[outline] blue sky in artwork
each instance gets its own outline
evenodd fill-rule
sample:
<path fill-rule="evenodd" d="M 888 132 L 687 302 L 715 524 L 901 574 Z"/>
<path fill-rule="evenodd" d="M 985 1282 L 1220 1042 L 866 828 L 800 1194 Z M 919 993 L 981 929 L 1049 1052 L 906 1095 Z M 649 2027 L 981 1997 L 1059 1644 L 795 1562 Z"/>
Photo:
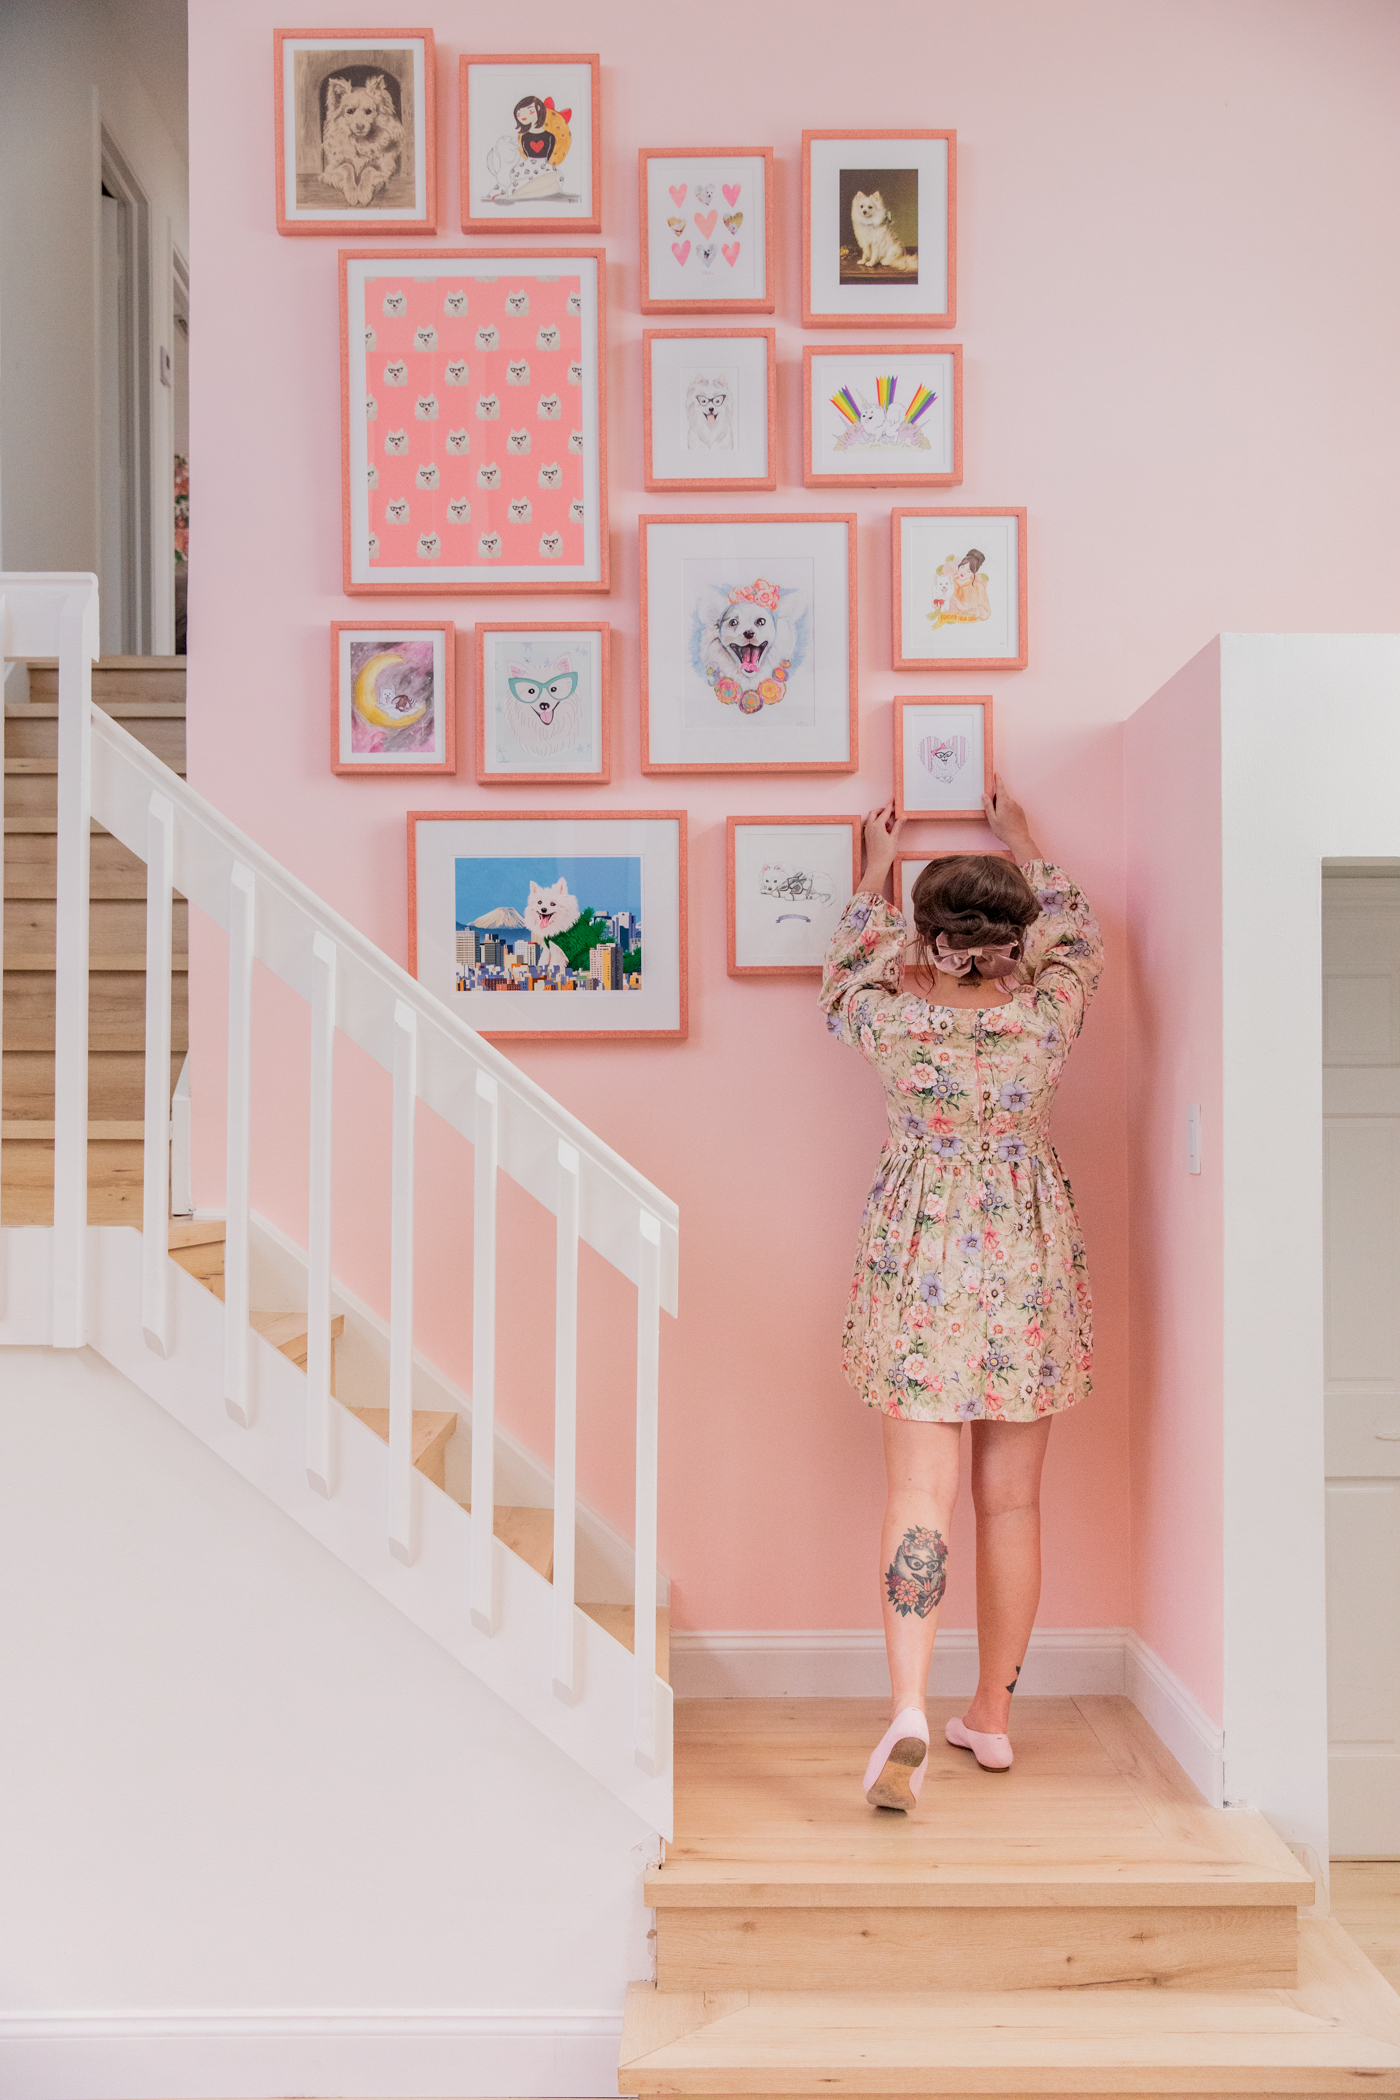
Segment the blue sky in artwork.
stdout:
<path fill-rule="evenodd" d="M 581 910 L 591 905 L 600 916 L 629 910 L 640 920 L 641 888 L 641 857 L 541 856 L 511 858 L 458 858 L 455 863 L 455 918 L 458 929 L 470 926 L 475 919 L 506 905 L 523 914 L 532 880 L 546 888 L 564 877 Z"/>

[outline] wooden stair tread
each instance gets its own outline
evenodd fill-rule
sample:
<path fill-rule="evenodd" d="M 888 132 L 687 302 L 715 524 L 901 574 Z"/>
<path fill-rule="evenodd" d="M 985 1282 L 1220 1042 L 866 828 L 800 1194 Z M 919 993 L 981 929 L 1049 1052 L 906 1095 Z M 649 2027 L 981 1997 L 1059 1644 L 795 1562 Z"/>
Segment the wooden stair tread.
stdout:
<path fill-rule="evenodd" d="M 1332 2093 L 1362 2080 L 1372 2093 L 1400 2094 L 1400 2001 L 1339 1926 L 1323 1921 L 1302 1923 L 1297 1988 L 1225 1991 L 1113 1989 L 927 1992 L 667 1992 L 639 1983 L 628 1987 L 618 2091 L 635 2094 L 898 2094 L 1284 2092 Z"/>
<path fill-rule="evenodd" d="M 1294 1907 L 1312 1902 L 1315 1887 L 1310 1878 L 1261 1875 L 1250 1863 L 1231 1861 L 1119 1861 L 1033 1860 L 1007 1864 L 976 1860 L 953 1864 L 889 1862 L 882 1866 L 848 1861 L 693 1860 L 674 1856 L 647 1877 L 648 1908 L 792 1907 L 989 1908 L 1235 1907 L 1239 1908 Z"/>
<path fill-rule="evenodd" d="M 226 1223 L 222 1220 L 197 1221 L 192 1219 L 170 1219 L 168 1229 L 168 1244 L 173 1255 L 176 1250 L 199 1246 L 222 1245 L 226 1239 Z"/>
<path fill-rule="evenodd" d="M 308 1337 L 307 1319 L 304 1312 L 274 1312 L 250 1307 L 249 1323 L 275 1348 L 299 1365 L 304 1365 L 307 1353 Z M 335 1315 L 331 1322 L 332 1337 L 337 1339 L 344 1333 L 344 1315 Z"/>
<path fill-rule="evenodd" d="M 33 1119 L 0 1121 L 0 1138 L 7 1142 L 54 1142 L 56 1135 L 55 1122 Z M 144 1142 L 144 1119 L 128 1120 L 88 1120 L 88 1140 Z"/>
<path fill-rule="evenodd" d="M 116 719 L 185 719 L 187 703 L 182 699 L 136 699 L 122 700 L 94 695 L 95 702 L 103 711 Z M 6 703 L 4 712 L 7 718 L 23 720 L 57 720 L 58 704 L 55 700 Z"/>
<path fill-rule="evenodd" d="M 436 1465 L 438 1470 L 448 1442 L 457 1430 L 458 1418 L 455 1412 L 414 1409 L 412 1422 L 411 1463 L 420 1470 L 427 1472 Z M 348 1410 L 385 1442 L 389 1440 L 389 1408 L 352 1408 Z M 435 1484 L 443 1484 L 439 1478 Z"/>
<path fill-rule="evenodd" d="M 608 1603 L 579 1602 L 579 1608 L 630 1653 L 635 1654 L 635 1622 L 633 1606 Z M 669 1684 L 670 1616 L 668 1607 L 657 1607 L 656 1674 Z"/>

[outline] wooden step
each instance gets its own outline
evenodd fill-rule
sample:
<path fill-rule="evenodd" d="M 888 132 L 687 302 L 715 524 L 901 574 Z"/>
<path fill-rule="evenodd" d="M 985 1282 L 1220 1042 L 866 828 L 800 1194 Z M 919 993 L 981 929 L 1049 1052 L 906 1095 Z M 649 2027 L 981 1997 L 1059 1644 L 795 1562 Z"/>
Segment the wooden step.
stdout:
<path fill-rule="evenodd" d="M 135 1051 L 90 1053 L 88 1072 L 88 1106 L 91 1119 L 141 1122 L 144 1118 L 144 1054 Z M 54 1060 L 52 1046 L 46 1051 L 5 1051 L 0 1064 L 0 1110 L 6 1119 L 53 1120 L 54 1110 Z M 183 1060 L 183 1052 L 171 1057 L 170 1085 L 173 1092 Z"/>
<path fill-rule="evenodd" d="M 92 1052 L 142 1052 L 145 1032 L 145 976 L 143 971 L 92 971 L 89 982 L 89 1048 Z M 53 971 L 4 971 L 4 1043 L 9 1050 L 52 1053 L 54 1041 L 55 979 Z M 172 976 L 171 1051 L 182 1056 L 188 1050 L 188 1021 L 187 972 L 178 970 Z"/>
<path fill-rule="evenodd" d="M 143 1202 L 143 1144 L 91 1140 L 88 1149 L 88 1222 L 95 1225 L 130 1224 L 140 1227 Z M 0 1223 L 8 1226 L 53 1224 L 53 1143 L 11 1140 L 7 1137 L 0 1147 Z"/>
<path fill-rule="evenodd" d="M 134 657 L 110 656 L 98 658 L 92 668 L 92 693 L 95 701 L 124 700 L 131 702 L 159 699 L 183 704 L 186 688 L 186 659 L 182 657 Z M 29 659 L 29 702 L 54 704 L 57 700 L 57 661 Z"/>
<path fill-rule="evenodd" d="M 6 709 L 4 750 L 6 771 L 57 772 L 57 708 L 30 707 Z M 158 709 L 128 705 L 103 707 L 103 711 L 119 722 L 126 732 L 175 771 L 184 772 L 186 737 L 183 707 L 167 705 Z"/>
<path fill-rule="evenodd" d="M 224 1299 L 224 1279 L 225 1251 L 223 1226 L 219 1226 L 217 1239 L 201 1238 L 177 1239 L 175 1226 L 172 1222 L 169 1245 L 170 1257 L 220 1300 Z M 208 1228 L 194 1228 L 201 1231 Z"/>
<path fill-rule="evenodd" d="M 445 1455 L 447 1444 L 456 1431 L 458 1418 L 455 1412 L 414 1409 L 411 1463 L 438 1488 L 444 1488 Z M 385 1408 L 350 1408 L 350 1412 L 387 1443 L 389 1436 L 389 1409 Z"/>
<path fill-rule="evenodd" d="M 89 971 L 145 968 L 146 907 L 143 901 L 96 900 L 89 904 Z M 41 899 L 7 900 L 4 905 L 4 965 L 7 970 L 54 970 L 56 931 L 56 902 Z M 172 903 L 172 968 L 180 972 L 188 969 L 188 905 L 182 898 Z"/>
<path fill-rule="evenodd" d="M 1400 1990 L 1400 1860 L 1344 1860 L 1333 1858 L 1330 1871 L 1331 1916 L 1349 1933 L 1392 1988 Z"/>
<path fill-rule="evenodd" d="M 579 1608 L 631 1653 L 635 1654 L 635 1618 L 633 1605 L 580 1602 Z M 669 1651 L 670 1615 L 668 1607 L 659 1607 L 657 1611 L 656 1652 L 656 1674 L 669 1684 Z"/>
<path fill-rule="evenodd" d="M 628 1987 L 618 2091 L 638 2095 L 911 2095 L 1339 2094 L 1347 2090 L 1400 2095 L 1400 2000 L 1340 1928 L 1329 1921 L 1301 1924 L 1298 1984 L 1289 1990 L 959 1990 L 916 1993 L 749 1989 L 710 1993 L 670 1992 L 640 1983 Z"/>
<path fill-rule="evenodd" d="M 274 1312 L 250 1307 L 249 1322 L 262 1337 L 300 1368 L 305 1369 L 308 1351 L 308 1326 L 304 1312 Z M 334 1315 L 331 1322 L 331 1333 L 333 1342 L 343 1335 L 345 1321 L 343 1315 Z"/>
<path fill-rule="evenodd" d="M 889 1721 L 882 1701 L 818 1700 L 680 1701 L 676 1709 L 676 1829 L 665 1865 L 648 1876 L 646 1902 L 657 1911 L 657 1974 L 665 1989 L 1033 1988 L 1076 1983 L 1288 1986 L 1295 1978 L 1297 1911 L 1313 1901 L 1313 1883 L 1260 1816 L 1212 1811 L 1126 1699 L 1018 1700 L 1013 1716 L 1017 1760 L 1010 1772 L 989 1775 L 942 1737 L 955 1702 L 930 1702 L 930 1756 L 919 1808 L 911 1818 L 870 1809 L 860 1786 L 867 1754 Z"/>
<path fill-rule="evenodd" d="M 222 1220 L 172 1219 L 168 1226 L 168 1246 L 173 1256 L 177 1249 L 182 1250 L 200 1246 L 224 1245 L 226 1241 L 226 1223 Z"/>
<path fill-rule="evenodd" d="M 39 833 L 7 833 L 4 850 L 4 894 L 7 899 L 54 899 L 57 894 L 57 839 L 55 829 Z M 90 841 L 89 895 L 92 900 L 144 900 L 146 892 L 145 864 L 109 833 L 101 832 Z"/>

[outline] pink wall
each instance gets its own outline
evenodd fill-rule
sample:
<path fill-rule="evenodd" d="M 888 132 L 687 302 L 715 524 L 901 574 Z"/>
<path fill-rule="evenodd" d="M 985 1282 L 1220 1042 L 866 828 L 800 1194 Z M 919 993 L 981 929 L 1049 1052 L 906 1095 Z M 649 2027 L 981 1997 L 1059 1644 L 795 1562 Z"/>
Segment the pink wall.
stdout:
<path fill-rule="evenodd" d="M 1127 722 L 1124 751 L 1127 924 L 1129 1269 L 1133 1608 L 1131 1624 L 1219 1719 L 1223 1689 L 1223 1492 L 1224 1292 L 1221 809 L 1219 643 L 1213 641 Z M 1201 1105 L 1202 1172 L 1187 1172 L 1187 1104 Z"/>
<path fill-rule="evenodd" d="M 1125 945 L 1120 722 L 1220 628 L 1379 627 L 1392 618 L 1388 464 L 1372 444 L 1367 405 L 1390 386 L 1384 265 L 1399 154 L 1388 104 L 1400 21 L 1388 0 L 1007 1 L 981 12 L 943 0 L 889 0 L 871 17 L 805 0 L 719 1 L 661 33 L 650 0 L 538 0 L 527 41 L 539 50 L 597 48 L 603 56 L 604 234 L 611 267 L 610 470 L 621 735 L 612 787 L 579 796 L 591 807 L 687 806 L 691 814 L 691 1038 L 685 1046 L 523 1046 L 518 1061 L 678 1199 L 683 1215 L 682 1321 L 665 1336 L 662 1542 L 682 1626 L 875 1625 L 874 1528 L 881 1495 L 877 1430 L 844 1388 L 835 1359 L 854 1236 L 883 1121 L 876 1092 L 853 1058 L 825 1040 L 808 985 L 726 978 L 723 819 L 731 812 L 863 809 L 889 790 L 892 695 L 920 687 L 890 673 L 888 494 L 831 501 L 860 513 L 861 773 L 857 780 L 642 780 L 638 770 L 636 513 L 691 506 L 642 493 L 635 175 L 639 145 L 774 144 L 777 154 L 780 490 L 751 509 L 815 508 L 800 488 L 799 137 L 802 126 L 951 124 L 960 139 L 959 303 L 965 360 L 965 502 L 1029 506 L 1031 668 L 973 683 L 996 694 L 998 751 L 1050 850 L 1083 881 L 1109 933 L 1108 978 L 1064 1086 L 1056 1134 L 1087 1224 L 1098 1311 L 1098 1392 L 1051 1443 L 1045 1624 L 1121 1624 L 1130 1612 L 1126 1095 L 1128 967 Z M 327 623 L 350 610 L 341 593 L 335 241 L 279 238 L 273 226 L 270 0 L 201 0 L 191 20 L 194 530 L 190 766 L 192 781 L 397 957 L 405 954 L 404 810 L 420 803 L 535 807 L 538 791 L 475 788 L 464 716 L 453 793 L 332 777 L 325 762 Z M 366 1296 L 382 1303 L 387 1129 L 358 1111 L 384 1092 L 372 1076 L 347 1108 L 337 1267 Z M 302 1067 L 297 1020 L 270 999 L 264 1042 L 267 1085 L 287 1084 L 255 1162 L 255 1201 L 292 1228 L 303 1214 L 303 1151 L 288 1138 Z M 627 1295 L 601 1287 L 584 1493 L 625 1523 L 625 1367 L 608 1348 Z M 461 1235 L 432 1234 L 424 1191 L 423 1337 L 462 1376 Z M 1192 1690 L 1210 1700 L 1216 1664 L 1171 1631 L 1189 1613 L 1164 1559 L 1142 1594 Z M 438 16 L 445 244 L 454 239 L 456 65 L 463 18 Z M 220 1000 L 216 972 L 195 973 L 196 1112 L 218 1109 Z M 523 1341 L 512 1422 L 542 1437 L 541 1342 Z M 965 1529 L 959 1521 L 948 1623 L 973 1619 Z M 376 0 L 322 0 L 297 20 L 377 23 Z M 219 1199 L 219 1132 L 209 1119 L 200 1136 L 200 1198 Z M 425 1144 L 424 1163 L 460 1217 L 459 1161 Z M 511 617 L 519 602 L 481 597 L 456 607 L 459 623 Z M 520 1218 L 520 1264 L 550 1257 L 547 1225 Z M 599 602 L 559 598 L 528 616 L 580 616 Z M 239 110 L 238 151 L 201 112 Z"/>

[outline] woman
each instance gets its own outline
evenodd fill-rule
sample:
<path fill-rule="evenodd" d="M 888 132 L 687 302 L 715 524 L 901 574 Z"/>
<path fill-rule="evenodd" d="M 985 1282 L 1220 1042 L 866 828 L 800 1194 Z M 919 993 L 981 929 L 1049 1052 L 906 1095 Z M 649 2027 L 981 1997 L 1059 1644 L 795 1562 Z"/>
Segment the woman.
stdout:
<path fill-rule="evenodd" d="M 1040 1598 L 1039 1483 L 1052 1417 L 1091 1390 L 1091 1308 L 1083 1244 L 1070 1191 L 1045 1128 L 1058 1079 L 1097 983 L 1102 957 L 1098 929 L 1078 889 L 1039 852 L 1022 809 L 998 781 L 984 804 L 991 831 L 1015 856 L 958 854 L 931 861 L 912 886 L 915 941 L 883 893 L 900 843 L 892 802 L 866 820 L 864 880 L 831 940 L 821 994 L 831 1030 L 869 1058 L 884 1086 L 891 1130 L 866 1207 L 842 1350 L 846 1377 L 868 1405 L 881 1411 L 889 1495 L 881 1537 L 882 1605 L 895 1717 L 866 1769 L 866 1798 L 875 1806 L 910 1809 L 926 1772 L 928 1733 L 924 1704 L 958 1482 L 960 1423 L 972 1422 L 980 1677 L 973 1704 L 945 1733 L 990 1770 L 1011 1766 L 1008 1712 Z"/>

